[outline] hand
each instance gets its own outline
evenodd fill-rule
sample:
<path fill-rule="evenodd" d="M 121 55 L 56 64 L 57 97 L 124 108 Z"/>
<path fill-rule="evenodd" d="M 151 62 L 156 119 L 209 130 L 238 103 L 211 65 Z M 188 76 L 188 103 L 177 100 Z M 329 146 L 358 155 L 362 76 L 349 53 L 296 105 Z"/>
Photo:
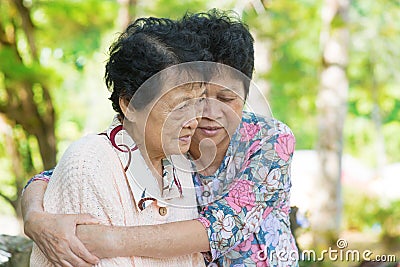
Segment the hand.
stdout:
<path fill-rule="evenodd" d="M 54 266 L 69 267 L 89 267 L 98 263 L 99 259 L 90 253 L 76 235 L 76 227 L 80 224 L 96 224 L 100 223 L 97 219 L 88 214 L 78 214 L 74 215 L 58 214 L 52 214 L 44 212 L 31 212 L 26 218 L 24 226 L 25 234 L 31 238 Z"/>

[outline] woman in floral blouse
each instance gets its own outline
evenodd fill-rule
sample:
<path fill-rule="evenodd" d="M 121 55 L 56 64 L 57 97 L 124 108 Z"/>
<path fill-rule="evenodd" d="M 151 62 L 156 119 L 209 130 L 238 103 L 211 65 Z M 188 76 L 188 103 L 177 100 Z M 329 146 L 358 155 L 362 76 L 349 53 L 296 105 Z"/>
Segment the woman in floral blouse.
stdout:
<path fill-rule="evenodd" d="M 259 116 L 251 112 L 243 112 L 244 101 L 248 93 L 249 83 L 228 67 L 222 70 L 207 83 L 207 99 L 201 120 L 192 139 L 190 154 L 197 172 L 193 174 L 200 214 L 198 220 L 177 222 L 154 226 L 120 227 L 92 226 L 80 225 L 76 228 L 78 236 L 89 250 L 98 257 L 135 256 L 165 257 L 205 251 L 205 259 L 213 266 L 297 266 L 297 249 L 290 230 L 289 215 L 290 208 L 289 201 L 291 184 L 290 179 L 290 165 L 294 149 L 295 139 L 290 129 L 283 123 L 271 118 Z M 209 38 L 211 44 L 208 48 L 214 57 L 214 61 L 228 65 L 251 77 L 254 63 L 253 40 L 247 29 L 239 21 L 214 11 L 207 14 L 187 15 L 179 22 L 185 30 L 192 30 Z M 46 220 L 54 217 L 39 211 L 28 220 L 27 234 L 34 236 L 41 231 L 49 231 L 42 228 Z M 47 180 L 52 172 L 33 177 L 33 180 Z M 90 255 L 81 256 L 89 263 Z"/>

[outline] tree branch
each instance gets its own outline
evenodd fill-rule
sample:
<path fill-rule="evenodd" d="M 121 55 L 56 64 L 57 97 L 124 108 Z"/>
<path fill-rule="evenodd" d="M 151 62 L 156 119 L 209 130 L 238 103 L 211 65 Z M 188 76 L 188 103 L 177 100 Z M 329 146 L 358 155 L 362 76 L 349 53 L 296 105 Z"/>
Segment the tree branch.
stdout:
<path fill-rule="evenodd" d="M 5 30 L 6 27 L 3 25 L 1 21 L 0 22 L 0 44 L 11 48 L 16 54 L 20 62 L 22 62 L 22 57 L 21 57 L 17 48 L 16 43 L 15 36 L 16 26 L 14 22 L 12 22 L 13 28 L 13 33 L 15 33 L 11 36 L 7 36 L 7 34 Z"/>
<path fill-rule="evenodd" d="M 38 59 L 36 46 L 35 42 L 34 31 L 34 25 L 30 16 L 30 10 L 26 7 L 24 6 L 23 1 L 24 0 L 13 0 L 14 3 L 19 12 L 20 15 L 22 19 L 22 27 L 24 31 L 27 38 L 28 42 L 32 55 L 32 57 L 36 60 Z"/>
<path fill-rule="evenodd" d="M 12 200 L 12 199 L 5 195 L 1 192 L 0 193 L 0 197 L 1 197 L 7 201 L 8 202 L 14 207 L 15 203 L 16 202 Z"/>
<path fill-rule="evenodd" d="M 5 28 L 2 23 L 0 19 L 0 43 L 7 46 L 11 44 L 10 43 L 8 39 L 7 38 L 6 31 L 5 33 Z"/>

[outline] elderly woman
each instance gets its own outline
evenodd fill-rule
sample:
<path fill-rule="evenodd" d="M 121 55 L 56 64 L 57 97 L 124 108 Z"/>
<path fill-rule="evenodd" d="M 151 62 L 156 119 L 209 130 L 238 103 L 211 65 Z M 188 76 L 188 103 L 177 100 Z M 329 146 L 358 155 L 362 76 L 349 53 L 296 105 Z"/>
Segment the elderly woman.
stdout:
<path fill-rule="evenodd" d="M 197 202 L 201 207 L 199 219 L 151 226 L 117 227 L 79 225 L 77 231 L 78 236 L 90 250 L 99 257 L 134 256 L 162 257 L 183 255 L 195 252 L 211 251 L 206 256 L 207 260 L 221 266 L 297 266 L 297 252 L 289 226 L 290 164 L 294 147 L 294 136 L 285 124 L 273 119 L 242 111 L 249 88 L 249 79 L 252 75 L 254 58 L 253 39 L 248 31 L 240 21 L 217 12 L 188 15 L 178 22 L 181 31 L 191 31 L 206 39 L 204 43 L 212 55 L 212 61 L 223 63 L 231 67 L 210 66 L 209 77 L 206 85 L 207 89 L 202 118 L 191 141 L 190 154 L 197 170 L 192 177 L 196 187 Z M 76 221 L 68 223 L 67 218 L 41 213 L 41 192 L 44 183 L 36 182 L 34 188 L 28 188 L 31 192 L 39 192 L 37 202 L 28 208 L 27 217 L 27 233 L 40 243 L 45 251 L 52 251 L 44 246 L 48 240 L 56 249 L 62 248 L 56 242 L 38 235 L 43 232 L 50 235 L 57 235 L 57 231 L 65 233 L 65 227 L 56 227 L 57 230 L 43 229 L 41 223 L 49 225 L 45 220 L 50 220 L 58 224 L 63 222 L 69 225 L 69 229 L 75 229 Z M 88 262 L 96 260 L 83 248 L 69 249 L 54 254 L 55 263 L 58 257 L 83 264 L 83 258 Z M 46 174 L 38 176 L 33 180 L 46 179 Z M 67 244 L 80 244 L 75 239 L 71 239 Z M 278 256 L 276 252 L 287 252 L 286 256 Z M 82 252 L 77 260 L 76 251 Z M 79 221 L 89 223 L 90 219 Z"/>
<path fill-rule="evenodd" d="M 181 58 L 190 59 L 189 55 L 172 51 L 167 44 L 173 38 L 196 40 L 196 35 L 190 36 L 181 31 L 176 31 L 176 36 L 155 35 L 151 32 L 158 32 L 160 28 L 175 27 L 170 21 L 165 19 L 139 19 L 127 29 L 110 49 L 110 57 L 106 65 L 105 77 L 108 88 L 112 90 L 111 100 L 114 108 L 118 113 L 111 125 L 106 131 L 98 135 L 89 135 L 72 144 L 66 151 L 55 169 L 44 198 L 44 207 L 47 212 L 68 214 L 89 213 L 102 221 L 103 225 L 128 226 L 164 223 L 198 218 L 193 182 L 190 174 L 171 167 L 173 163 L 172 155 L 186 153 L 189 149 L 191 138 L 198 123 L 198 118 L 202 110 L 201 103 L 204 98 L 204 90 L 199 83 L 192 83 L 195 74 L 187 68 L 171 67 L 181 62 Z M 204 266 L 204 260 L 199 252 L 190 254 L 162 259 L 153 259 L 141 257 L 118 257 L 101 260 L 97 266 L 176 266 L 182 264 L 186 266 Z M 31 257 L 31 266 L 48 266 L 52 265 L 35 245 Z M 158 72 L 165 69 L 163 73 L 153 76 Z M 178 206 L 188 206 L 183 210 Z"/>

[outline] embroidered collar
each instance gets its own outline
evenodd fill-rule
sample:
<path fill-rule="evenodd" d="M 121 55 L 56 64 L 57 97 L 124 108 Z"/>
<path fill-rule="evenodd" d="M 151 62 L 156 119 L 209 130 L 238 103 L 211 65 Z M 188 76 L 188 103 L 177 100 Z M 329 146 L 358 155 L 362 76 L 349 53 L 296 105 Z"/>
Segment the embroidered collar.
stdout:
<path fill-rule="evenodd" d="M 109 128 L 104 132 L 100 134 L 107 136 L 119 158 L 124 169 L 128 180 L 129 185 L 132 191 L 135 202 L 141 211 L 153 201 L 162 200 L 157 203 L 160 207 L 163 202 L 176 198 L 183 197 L 183 193 L 181 183 L 176 174 L 176 170 L 171 159 L 166 158 L 162 160 L 162 190 L 160 190 L 160 186 L 156 178 L 152 174 L 135 142 L 123 127 L 117 115 L 115 116 Z"/>

